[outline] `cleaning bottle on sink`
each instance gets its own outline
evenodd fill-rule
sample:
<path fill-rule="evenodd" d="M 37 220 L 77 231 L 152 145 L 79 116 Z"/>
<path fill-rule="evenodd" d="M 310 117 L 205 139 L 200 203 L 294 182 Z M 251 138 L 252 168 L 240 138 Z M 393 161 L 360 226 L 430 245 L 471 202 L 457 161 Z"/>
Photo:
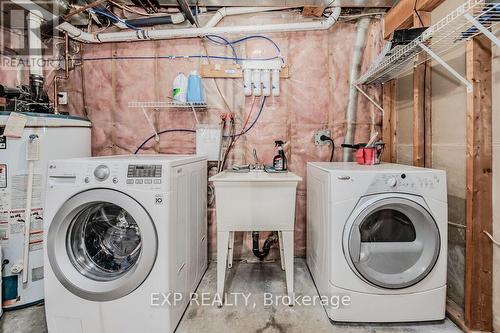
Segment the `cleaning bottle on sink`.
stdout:
<path fill-rule="evenodd" d="M 283 148 L 284 142 L 280 140 L 276 140 L 275 142 L 275 146 L 278 147 L 278 154 L 274 157 L 273 162 L 273 166 L 276 172 L 277 171 L 286 171 L 287 169 L 287 159 L 284 152 Z"/>

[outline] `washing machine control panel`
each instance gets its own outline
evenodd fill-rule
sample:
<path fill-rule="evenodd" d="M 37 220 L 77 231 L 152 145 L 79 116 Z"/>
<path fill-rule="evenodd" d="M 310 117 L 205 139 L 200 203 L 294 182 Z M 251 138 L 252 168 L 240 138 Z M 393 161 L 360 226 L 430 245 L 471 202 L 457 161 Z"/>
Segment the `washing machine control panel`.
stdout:
<path fill-rule="evenodd" d="M 133 164 L 135 165 L 128 165 L 127 178 L 161 178 L 162 172 L 162 166 L 160 165 L 139 165 Z"/>

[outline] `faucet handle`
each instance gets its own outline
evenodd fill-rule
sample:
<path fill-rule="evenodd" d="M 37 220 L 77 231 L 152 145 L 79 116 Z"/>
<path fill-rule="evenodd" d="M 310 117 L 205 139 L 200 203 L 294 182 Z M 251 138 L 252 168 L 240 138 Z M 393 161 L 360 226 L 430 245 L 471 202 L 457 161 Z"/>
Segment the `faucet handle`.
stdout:
<path fill-rule="evenodd" d="M 253 148 L 253 154 L 255 165 L 258 165 L 259 164 L 259 160 L 257 154 L 256 148 Z"/>

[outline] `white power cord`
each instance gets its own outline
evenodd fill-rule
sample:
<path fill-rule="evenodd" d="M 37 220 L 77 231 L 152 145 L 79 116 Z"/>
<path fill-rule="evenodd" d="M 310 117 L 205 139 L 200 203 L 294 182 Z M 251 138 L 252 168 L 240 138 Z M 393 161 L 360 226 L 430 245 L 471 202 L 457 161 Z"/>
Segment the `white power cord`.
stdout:
<path fill-rule="evenodd" d="M 484 230 L 483 229 L 483 233 L 491 240 L 493 244 L 500 247 L 500 242 L 496 240 L 495 239 L 488 231 Z"/>

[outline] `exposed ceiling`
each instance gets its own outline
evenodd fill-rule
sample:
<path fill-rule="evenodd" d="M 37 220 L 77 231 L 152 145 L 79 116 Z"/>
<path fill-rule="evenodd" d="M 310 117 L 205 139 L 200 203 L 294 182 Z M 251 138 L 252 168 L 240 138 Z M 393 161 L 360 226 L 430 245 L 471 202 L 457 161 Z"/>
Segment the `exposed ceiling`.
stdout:
<path fill-rule="evenodd" d="M 397 0 L 187 0 L 188 4 L 194 6 L 198 3 L 198 6 L 219 6 L 223 7 L 234 6 L 280 6 L 278 7 L 286 6 L 331 6 L 354 7 L 392 7 Z M 178 4 L 177 0 L 157 0 L 161 6 L 177 6 Z M 132 4 L 134 2 L 127 0 L 126 3 Z"/>

